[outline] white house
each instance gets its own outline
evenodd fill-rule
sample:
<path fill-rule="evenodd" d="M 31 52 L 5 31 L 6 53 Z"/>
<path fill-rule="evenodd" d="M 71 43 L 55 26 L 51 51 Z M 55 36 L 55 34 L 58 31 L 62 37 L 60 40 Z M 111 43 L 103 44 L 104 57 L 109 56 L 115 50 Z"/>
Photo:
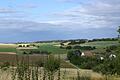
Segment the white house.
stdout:
<path fill-rule="evenodd" d="M 116 58 L 116 55 L 114 54 L 112 54 L 108 57 L 111 58 Z"/>
<path fill-rule="evenodd" d="M 100 57 L 100 60 L 104 60 L 104 57 Z"/>
<path fill-rule="evenodd" d="M 82 52 L 81 56 L 85 56 L 85 54 L 86 53 Z"/>

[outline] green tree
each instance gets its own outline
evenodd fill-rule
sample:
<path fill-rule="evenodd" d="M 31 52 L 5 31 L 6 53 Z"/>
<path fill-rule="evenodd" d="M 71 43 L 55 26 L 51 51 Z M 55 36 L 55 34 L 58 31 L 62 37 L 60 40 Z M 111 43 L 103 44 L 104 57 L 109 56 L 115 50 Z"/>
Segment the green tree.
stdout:
<path fill-rule="evenodd" d="M 118 31 L 119 33 L 120 35 L 120 25 Z"/>
<path fill-rule="evenodd" d="M 118 34 L 119 44 L 120 42 L 120 25 L 118 30 L 119 36 Z"/>

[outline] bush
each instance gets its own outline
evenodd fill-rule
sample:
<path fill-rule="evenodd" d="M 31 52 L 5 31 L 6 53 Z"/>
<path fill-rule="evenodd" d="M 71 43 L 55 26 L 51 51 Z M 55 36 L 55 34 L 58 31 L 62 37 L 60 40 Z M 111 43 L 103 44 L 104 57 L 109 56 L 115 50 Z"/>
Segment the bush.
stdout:
<path fill-rule="evenodd" d="M 60 61 L 59 60 L 54 58 L 53 56 L 49 56 L 44 65 L 45 69 L 49 72 L 53 72 L 57 71 L 60 67 Z"/>
<path fill-rule="evenodd" d="M 39 67 L 43 67 L 44 65 L 44 60 L 43 61 L 42 59 L 38 61 L 34 64 Z"/>
<path fill-rule="evenodd" d="M 28 53 L 24 51 L 23 54 L 27 54 Z"/>
<path fill-rule="evenodd" d="M 97 48 L 95 46 L 91 47 L 93 46 L 74 46 L 73 49 L 77 49 L 86 50 L 93 50 Z"/>
<path fill-rule="evenodd" d="M 22 45 L 17 46 L 20 47 L 22 47 Z"/>
<path fill-rule="evenodd" d="M 117 50 L 109 50 L 111 51 L 106 53 L 108 54 L 114 51 L 115 51 L 114 54 L 117 53 L 116 56 L 117 57 L 112 59 L 107 57 L 106 57 L 103 62 L 102 64 L 99 64 L 92 69 L 97 72 L 101 72 L 103 74 L 107 74 L 114 75 L 115 74 L 120 75 L 120 50 L 118 47 Z"/>
<path fill-rule="evenodd" d="M 67 54 L 67 58 L 70 60 L 72 59 L 70 58 L 80 57 L 82 53 L 81 52 L 80 50 L 71 50 L 73 51 L 69 51 Z"/>
<path fill-rule="evenodd" d="M 87 41 L 85 40 L 81 40 L 75 41 L 77 40 L 71 40 L 69 44 L 67 45 L 72 45 L 85 43 Z"/>
<path fill-rule="evenodd" d="M 72 49 L 72 47 L 71 46 L 67 46 L 66 49 Z"/>
<path fill-rule="evenodd" d="M 65 47 L 61 46 L 60 47 L 61 49 L 65 49 Z"/>
<path fill-rule="evenodd" d="M 79 67 L 83 69 L 91 69 L 97 65 L 99 65 L 99 64 L 104 62 L 99 61 L 98 60 L 96 57 L 93 57 L 81 56 L 81 52 L 78 50 L 74 50 L 76 51 L 69 51 L 67 55 L 68 60 L 70 60 L 70 62 Z"/>
<path fill-rule="evenodd" d="M 48 77 L 49 79 L 47 80 L 54 80 L 54 75 L 53 74 L 58 71 L 61 71 L 59 70 L 60 68 L 60 59 L 57 59 L 50 55 L 46 61 L 45 62 L 44 67 L 47 73 L 48 73 Z"/>
<path fill-rule="evenodd" d="M 0 65 L 0 68 L 5 71 L 10 67 L 10 63 L 8 62 L 4 62 L 4 63 Z"/>

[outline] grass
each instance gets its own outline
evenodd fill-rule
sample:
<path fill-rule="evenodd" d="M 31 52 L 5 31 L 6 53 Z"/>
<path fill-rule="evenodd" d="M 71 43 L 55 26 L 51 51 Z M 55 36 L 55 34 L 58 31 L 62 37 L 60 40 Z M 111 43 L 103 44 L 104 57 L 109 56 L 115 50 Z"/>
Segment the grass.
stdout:
<path fill-rule="evenodd" d="M 91 51 L 93 52 L 103 52 L 104 53 L 106 49 L 104 48 L 114 45 L 118 45 L 118 41 L 96 41 L 94 42 L 89 42 L 82 44 L 79 45 L 84 46 L 95 46 L 97 48 L 94 50 Z"/>
<path fill-rule="evenodd" d="M 81 44 L 81 46 L 94 46 L 98 48 L 104 48 L 108 46 L 117 45 L 118 45 L 118 41 L 97 41 L 93 42 L 89 42 L 84 44 Z"/>
<path fill-rule="evenodd" d="M 54 54 L 66 54 L 67 52 L 67 50 L 59 48 L 58 46 L 53 46 L 57 44 L 53 43 L 55 44 L 51 43 L 52 44 L 48 43 L 44 44 L 46 43 L 40 43 L 42 44 L 36 44 L 40 46 L 38 49 L 42 51 L 46 51 L 50 52 Z"/>
<path fill-rule="evenodd" d="M 14 48 L 0 48 L 0 52 L 15 52 L 17 50 Z"/>

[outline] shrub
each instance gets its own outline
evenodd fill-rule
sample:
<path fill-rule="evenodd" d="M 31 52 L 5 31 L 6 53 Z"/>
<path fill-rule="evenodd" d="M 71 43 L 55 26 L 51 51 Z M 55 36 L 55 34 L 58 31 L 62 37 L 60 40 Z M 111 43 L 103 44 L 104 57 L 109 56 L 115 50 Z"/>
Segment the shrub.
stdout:
<path fill-rule="evenodd" d="M 74 46 L 73 49 L 77 49 L 86 50 L 93 50 L 97 48 L 95 46 L 91 47 L 93 46 Z"/>
<path fill-rule="evenodd" d="M 54 80 L 54 75 L 53 74 L 59 70 L 60 66 L 60 59 L 58 59 L 54 58 L 51 54 L 45 62 L 44 67 L 46 71 L 48 74 L 48 76 L 49 80 Z"/>
<path fill-rule="evenodd" d="M 22 45 L 17 46 L 20 47 L 22 47 Z"/>
<path fill-rule="evenodd" d="M 10 67 L 10 63 L 8 62 L 4 62 L 4 63 L 0 65 L 0 68 L 5 71 Z"/>
<path fill-rule="evenodd" d="M 54 58 L 54 57 L 50 55 L 46 61 L 44 65 L 45 69 L 49 72 L 54 72 L 58 70 L 60 66 L 60 64 L 59 60 Z"/>
<path fill-rule="evenodd" d="M 72 47 L 71 46 L 67 46 L 66 49 L 72 49 Z"/>

